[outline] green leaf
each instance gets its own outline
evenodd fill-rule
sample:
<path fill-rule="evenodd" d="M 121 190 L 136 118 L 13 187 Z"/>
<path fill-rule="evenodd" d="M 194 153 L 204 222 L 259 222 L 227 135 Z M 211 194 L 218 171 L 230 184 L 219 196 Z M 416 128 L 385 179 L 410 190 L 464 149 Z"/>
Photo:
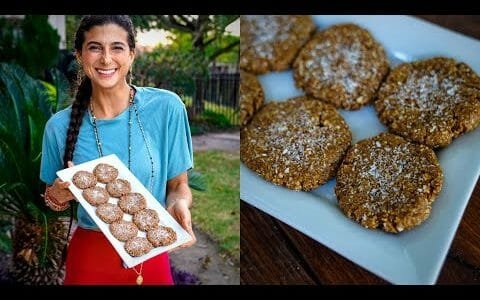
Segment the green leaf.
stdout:
<path fill-rule="evenodd" d="M 52 113 L 56 112 L 67 107 L 70 102 L 69 90 L 70 88 L 69 83 L 67 79 L 64 74 L 57 69 L 50 69 L 50 73 L 53 79 L 53 82 L 56 93 L 54 99 L 54 105 L 51 106 L 55 109 Z"/>
<path fill-rule="evenodd" d="M 22 213 L 22 203 L 18 202 L 17 198 L 12 196 L 6 189 L 7 184 L 3 184 L 0 188 L 0 215 L 5 216 L 15 217 L 21 215 Z"/>
<path fill-rule="evenodd" d="M 36 112 L 34 107 L 28 105 L 27 111 L 29 112 L 28 117 L 28 125 L 30 141 L 30 161 L 35 162 L 37 157 L 38 157 L 42 150 L 42 146 L 43 134 L 44 128 L 47 121 L 44 115 Z"/>
<path fill-rule="evenodd" d="M 3 99 L 1 103 L 3 108 L 8 108 L 13 109 L 15 120 L 14 128 L 15 128 L 17 133 L 19 133 L 19 137 L 24 137 L 26 130 L 23 121 L 25 118 L 25 108 L 22 102 L 25 100 L 24 94 L 21 89 L 21 85 L 18 84 L 17 78 L 17 74 L 21 70 L 18 66 L 1 63 L 0 66 L 0 81 L 2 86 L 0 88 L 7 97 Z M 24 71 L 23 70 L 23 75 L 28 76 Z M 21 138 L 18 142 L 22 142 Z"/>
<path fill-rule="evenodd" d="M 54 85 L 42 82 L 31 77 L 18 65 L 4 63 L 0 63 L 0 105 L 5 108 L 0 111 L 0 169 L 9 171 L 0 172 L 0 192 L 9 196 L 0 198 L 0 214 L 17 215 L 22 215 L 38 223 L 45 213 L 46 219 L 57 218 L 60 214 L 53 212 L 46 207 L 40 197 L 40 193 L 42 193 L 43 185 L 39 178 L 43 133 L 47 121 L 58 107 L 62 106 L 68 94 L 64 78 L 55 70 L 51 70 L 54 81 Z M 62 90 L 56 90 L 57 85 Z"/>
<path fill-rule="evenodd" d="M 40 82 L 43 86 L 45 88 L 45 92 L 48 98 L 51 102 L 51 106 L 55 107 L 55 104 L 54 99 L 58 98 L 57 97 L 57 91 L 54 85 L 51 84 L 45 81 L 40 81 Z"/>
<path fill-rule="evenodd" d="M 11 237 L 6 234 L 8 233 L 0 232 L 0 251 L 6 253 L 11 253 L 12 251 L 13 250 Z"/>
<path fill-rule="evenodd" d="M 47 255 L 49 244 L 49 226 L 48 222 L 47 217 L 46 215 L 42 213 L 41 215 L 43 223 L 42 229 L 44 234 L 42 238 L 42 241 L 39 253 L 40 254 L 39 259 L 39 264 L 44 267 L 46 260 L 47 262 Z"/>
<path fill-rule="evenodd" d="M 1 158 L 0 165 L 3 170 L 8 170 L 8 172 L 0 172 L 0 183 L 11 182 L 15 181 L 22 176 L 22 168 L 20 164 L 21 163 L 18 158 L 18 155 L 22 153 L 17 144 L 16 145 L 16 140 L 12 135 L 11 131 L 8 132 L 2 128 L 0 128 L 0 148 Z"/>
<path fill-rule="evenodd" d="M 31 78 L 19 65 L 0 63 L 0 124 L 0 188 L 0 219 L 7 218 L 23 219 L 41 229 L 41 237 L 35 246 L 41 268 L 47 266 L 53 257 L 57 257 L 57 248 L 63 241 L 52 237 L 58 234 L 63 235 L 63 231 L 54 225 L 56 220 L 66 214 L 55 212 L 46 206 L 40 194 L 43 193 L 44 185 L 39 178 L 43 134 L 47 120 L 68 100 L 66 85 L 58 71 L 52 70 L 53 85 Z M 0 247 L 8 249 L 11 243 L 2 233 L 6 232 L 0 228 Z M 21 236 L 14 242 L 20 244 L 32 242 L 23 240 Z"/>
<path fill-rule="evenodd" d="M 18 41 L 18 63 L 28 71 L 28 73 L 37 78 L 43 76 L 44 70 L 55 65 L 59 52 L 60 35 L 58 34 L 57 30 L 52 27 L 48 21 L 48 15 L 26 15 L 23 21 L 21 31 L 21 37 Z"/>
<path fill-rule="evenodd" d="M 43 222 L 43 217 L 42 212 L 33 202 L 29 201 L 26 205 L 26 209 L 28 213 L 28 215 L 32 216 L 34 221 L 39 222 Z"/>
<path fill-rule="evenodd" d="M 200 191 L 205 191 L 207 187 L 206 185 L 206 181 L 202 174 L 198 172 L 191 170 L 189 170 L 188 173 L 189 185 L 192 189 Z"/>

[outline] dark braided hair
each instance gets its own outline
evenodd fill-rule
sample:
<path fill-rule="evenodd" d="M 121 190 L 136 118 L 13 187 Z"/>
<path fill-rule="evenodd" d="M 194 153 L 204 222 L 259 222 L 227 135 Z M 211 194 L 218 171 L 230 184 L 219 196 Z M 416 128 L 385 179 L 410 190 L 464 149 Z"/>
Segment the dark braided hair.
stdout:
<path fill-rule="evenodd" d="M 92 89 L 91 80 L 86 76 L 84 74 L 78 86 L 74 102 L 72 103 L 72 107 L 69 126 L 67 131 L 66 144 L 64 155 L 64 168 L 68 167 L 67 162 L 72 161 L 79 132 L 82 122 L 84 114 L 87 109 L 92 93 Z M 128 15 L 90 15 L 82 18 L 79 27 L 76 31 L 74 45 L 76 51 L 80 53 L 85 39 L 85 33 L 89 31 L 92 27 L 110 24 L 115 24 L 123 28 L 128 34 L 127 40 L 130 50 L 135 49 L 135 38 L 136 32 L 132 22 Z M 131 76 L 130 71 L 128 76 Z"/>

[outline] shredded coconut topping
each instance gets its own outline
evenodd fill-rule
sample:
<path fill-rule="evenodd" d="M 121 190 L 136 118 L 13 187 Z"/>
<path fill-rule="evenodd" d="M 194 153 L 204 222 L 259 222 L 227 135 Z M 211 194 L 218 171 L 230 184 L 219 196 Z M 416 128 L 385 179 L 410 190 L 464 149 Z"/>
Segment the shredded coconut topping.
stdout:
<path fill-rule="evenodd" d="M 93 189 L 91 193 L 91 195 L 93 198 L 97 198 L 102 197 L 105 195 L 102 192 L 96 189 Z"/>
<path fill-rule="evenodd" d="M 402 184 L 396 183 L 403 181 L 412 181 L 418 184 L 423 180 L 422 175 L 426 166 L 431 165 L 424 157 L 418 157 L 417 154 L 411 152 L 412 145 L 405 143 L 394 146 L 386 145 L 381 145 L 380 141 L 375 141 L 368 155 L 354 162 L 353 168 L 358 171 L 361 182 L 369 182 L 365 185 L 367 195 L 371 197 L 372 201 L 365 201 L 363 207 L 375 212 L 381 207 L 384 209 L 386 200 L 391 205 L 400 205 L 413 199 L 404 193 L 401 188 Z M 428 192 L 429 187 L 425 186 L 416 191 L 419 193 Z"/>
<path fill-rule="evenodd" d="M 89 172 L 85 171 L 78 171 L 78 172 L 74 174 L 73 181 L 76 186 L 80 188 L 84 188 L 92 185 L 97 182 L 93 174 Z"/>
<path fill-rule="evenodd" d="M 287 18 L 288 16 L 261 15 L 261 16 L 248 15 L 243 18 L 251 24 L 251 31 L 253 35 L 253 39 L 251 45 L 259 57 L 267 59 L 274 59 L 274 51 L 271 43 L 276 41 L 281 42 L 287 40 L 289 36 L 288 32 L 290 31 L 292 24 L 291 22 L 286 22 L 284 27 L 279 27 L 279 22 L 280 18 Z"/>
<path fill-rule="evenodd" d="M 118 206 L 114 204 L 110 203 L 105 203 L 107 204 L 103 204 L 97 207 L 98 213 L 105 217 L 107 219 L 115 219 L 115 218 L 118 214 L 122 214 L 122 212 Z"/>
<path fill-rule="evenodd" d="M 378 147 L 370 153 L 370 158 L 373 160 L 371 164 L 362 165 L 363 170 L 360 174 L 361 177 L 373 177 L 377 185 L 370 190 L 369 194 L 374 197 L 384 198 L 393 192 L 399 192 L 393 190 L 393 184 L 402 173 L 407 163 L 406 156 L 410 153 L 407 144 L 403 144 L 392 148 L 388 147 L 382 148 Z M 398 200 L 403 201 L 401 196 Z"/>
<path fill-rule="evenodd" d="M 152 238 L 157 239 L 164 239 L 170 236 L 171 234 L 171 232 L 167 230 L 166 229 L 166 228 L 162 226 L 155 229 L 148 233 L 150 233 L 152 237 Z"/>
<path fill-rule="evenodd" d="M 417 71 L 413 71 L 409 75 L 405 83 L 400 86 L 399 90 L 388 98 L 388 104 L 394 102 L 401 106 L 418 109 L 424 113 L 439 117 L 443 116 L 446 110 L 461 102 L 462 99 L 457 92 L 458 92 L 462 83 L 462 78 L 457 78 L 445 77 L 440 79 L 435 71 L 425 74 Z"/>
<path fill-rule="evenodd" d="M 112 233 L 116 234 L 118 239 L 118 237 L 119 237 L 123 239 L 128 239 L 126 238 L 132 237 L 136 235 L 138 231 L 137 227 L 131 222 L 120 220 L 120 221 L 112 223 L 111 226 L 110 224 Z"/>
<path fill-rule="evenodd" d="M 153 228 L 154 228 L 158 225 L 159 219 L 158 215 L 155 210 L 149 209 L 145 209 L 138 212 L 134 215 L 134 221 L 137 226 L 142 230 L 147 230 Z"/>
<path fill-rule="evenodd" d="M 137 193 L 132 193 L 122 196 L 119 202 L 119 206 L 128 213 L 134 213 L 142 209 L 146 208 L 146 202 L 144 198 L 141 194 Z"/>
<path fill-rule="evenodd" d="M 152 245 L 150 243 L 146 238 L 140 237 L 134 237 L 126 242 L 125 244 L 125 248 L 130 255 L 134 256 L 138 256 L 143 255 L 147 253 L 152 249 Z"/>
<path fill-rule="evenodd" d="M 304 156 L 317 152 L 327 144 L 327 142 L 332 141 L 334 137 L 331 130 L 325 127 L 321 127 L 320 120 L 320 116 L 312 116 L 302 103 L 296 111 L 288 116 L 282 116 L 280 121 L 272 123 L 266 130 L 265 135 L 267 137 L 265 146 L 269 149 L 283 149 L 281 154 L 285 159 L 295 163 L 301 164 L 305 163 Z M 303 129 L 301 130 L 293 130 L 294 127 Z"/>
<path fill-rule="evenodd" d="M 332 44 L 329 40 L 322 43 L 318 44 L 311 50 L 310 57 L 313 58 L 305 62 L 307 70 L 316 64 L 322 68 L 312 69 L 312 73 L 306 73 L 306 80 L 311 77 L 331 85 L 341 83 L 347 93 L 353 94 L 358 86 L 360 81 L 371 75 L 365 68 L 361 67 L 363 53 L 361 45 L 358 41 L 354 42 L 349 45 L 342 43 Z"/>
<path fill-rule="evenodd" d="M 114 226 L 116 231 L 121 234 L 129 234 L 137 230 L 134 224 L 130 222 L 122 221 L 123 222 L 111 224 Z"/>

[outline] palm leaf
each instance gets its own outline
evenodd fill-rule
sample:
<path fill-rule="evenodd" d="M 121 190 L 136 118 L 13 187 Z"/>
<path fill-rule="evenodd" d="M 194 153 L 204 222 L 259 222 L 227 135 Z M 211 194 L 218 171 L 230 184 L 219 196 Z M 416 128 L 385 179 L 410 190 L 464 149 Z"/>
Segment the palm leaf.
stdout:
<path fill-rule="evenodd" d="M 67 92 L 63 89 L 65 85 L 64 79 L 58 72 L 53 71 L 54 84 L 43 83 L 30 77 L 22 68 L 12 64 L 0 63 L 0 115 L 0 173 L 0 219 L 14 217 L 16 232 L 28 231 L 30 226 L 42 234 L 38 236 L 26 234 L 14 236 L 13 250 L 17 251 L 29 243 L 34 245 L 35 254 L 41 268 L 56 265 L 49 262 L 57 260 L 60 245 L 64 243 L 62 229 L 54 226 L 59 217 L 64 216 L 69 212 L 58 213 L 47 208 L 41 196 L 44 186 L 39 179 L 43 132 L 47 121 L 59 107 L 63 107 L 68 99 Z M 32 277 L 38 277 L 38 267 L 25 266 L 33 271 L 24 273 L 28 280 Z M 8 239 L 0 230 L 0 247 L 10 249 Z M 23 274 L 21 261 L 14 264 L 18 274 Z"/>
<path fill-rule="evenodd" d="M 0 215 L 3 219 L 5 217 L 9 218 L 14 217 L 19 217 L 23 215 L 22 211 L 22 203 L 18 202 L 17 198 L 12 196 L 7 189 L 7 184 L 2 184 L 0 187 Z"/>
<path fill-rule="evenodd" d="M 51 112 L 53 113 L 62 109 L 69 105 L 70 101 L 69 102 L 70 97 L 68 92 L 70 88 L 69 82 L 65 76 L 59 69 L 54 69 L 49 72 L 52 76 L 55 89 L 56 92 L 54 100 L 56 100 L 52 106 L 55 110 Z"/>
<path fill-rule="evenodd" d="M 21 69 L 17 66 L 4 63 L 0 63 L 0 80 L 2 83 L 2 93 L 6 96 L 2 102 L 2 107 L 13 108 L 15 119 L 15 127 L 15 132 L 19 132 L 19 137 L 25 137 L 26 134 L 24 126 L 22 122 L 25 118 L 24 106 L 22 102 L 25 98 L 25 96 L 22 90 L 22 86 L 23 85 L 19 84 L 17 73 L 21 73 Z M 28 76 L 23 70 L 23 75 Z"/>
<path fill-rule="evenodd" d="M 42 145 L 43 133 L 45 125 L 47 121 L 45 115 L 41 114 L 36 111 L 36 108 L 29 105 L 27 106 L 28 116 L 28 125 L 30 141 L 30 145 L 31 145 L 29 153 L 30 159 L 30 163 L 35 163 L 38 157 L 42 150 Z"/>
<path fill-rule="evenodd" d="M 188 173 L 189 185 L 192 189 L 200 191 L 205 191 L 207 186 L 205 179 L 201 173 L 191 170 L 189 170 Z"/>
<path fill-rule="evenodd" d="M 22 183 L 16 182 L 18 183 L 5 183 L 0 186 L 0 194 L 2 195 L 0 198 L 0 209 L 7 210 L 5 211 L 15 212 L 16 215 L 23 214 L 25 217 L 32 216 L 26 208 L 27 200 L 28 188 Z"/>
<path fill-rule="evenodd" d="M 0 173 L 0 185 L 5 183 L 0 192 L 7 193 L 10 197 L 4 197 L 0 202 L 0 207 L 5 213 L 14 214 L 22 214 L 29 219 L 40 221 L 44 216 L 55 217 L 45 206 L 40 196 L 42 185 L 38 177 L 40 166 L 40 159 L 44 127 L 48 119 L 52 114 L 60 101 L 57 98 L 67 94 L 63 92 L 53 92 L 39 81 L 32 78 L 19 66 L 12 64 L 0 63 L 0 104 L 5 108 L 0 115 L 0 166 L 5 172 Z M 62 86 L 62 77 L 54 71 L 58 86 Z"/>
<path fill-rule="evenodd" d="M 55 107 L 55 100 L 57 96 L 57 92 L 54 85 L 50 83 L 44 81 L 40 81 L 40 82 L 43 87 L 47 97 L 49 101 L 47 109 L 51 109 Z M 45 112 L 45 115 L 47 115 L 50 113 Z M 44 109 L 41 110 L 44 111 Z"/>
<path fill-rule="evenodd" d="M 28 174 L 27 169 L 28 159 L 31 145 L 29 130 L 29 121 L 28 114 L 26 110 L 28 105 L 37 105 L 35 100 L 36 96 L 34 85 L 32 82 L 36 82 L 18 66 L 11 64 L 0 63 L 0 85 L 1 95 L 0 102 L 6 111 L 1 115 L 0 124 L 0 150 L 5 151 L 3 157 L 12 163 L 9 164 L 15 166 L 15 174 L 11 174 L 10 178 L 14 181 L 24 181 L 24 174 Z"/>
<path fill-rule="evenodd" d="M 0 232 L 0 251 L 4 252 L 5 253 L 10 253 L 12 250 L 12 243 L 11 238 L 8 234 L 4 232 Z"/>
<path fill-rule="evenodd" d="M 1 158 L 0 165 L 2 170 L 5 170 L 0 173 L 0 183 L 17 181 L 17 179 L 22 177 L 22 163 L 19 157 L 22 157 L 22 151 L 17 142 L 17 138 L 13 135 L 14 131 L 10 131 L 6 128 L 0 127 L 0 154 L 1 152 L 0 160 Z"/>

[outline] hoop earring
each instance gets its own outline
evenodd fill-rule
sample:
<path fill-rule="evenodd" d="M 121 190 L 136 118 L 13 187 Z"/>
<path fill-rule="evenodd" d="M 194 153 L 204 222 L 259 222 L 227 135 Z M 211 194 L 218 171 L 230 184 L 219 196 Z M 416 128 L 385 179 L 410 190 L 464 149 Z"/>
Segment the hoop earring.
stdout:
<path fill-rule="evenodd" d="M 84 76 L 84 74 L 83 70 L 82 65 L 78 63 L 77 76 L 77 85 L 79 86 Z"/>
<path fill-rule="evenodd" d="M 129 72 L 129 83 L 130 87 L 132 85 L 133 73 L 133 66 L 131 66 Z"/>

